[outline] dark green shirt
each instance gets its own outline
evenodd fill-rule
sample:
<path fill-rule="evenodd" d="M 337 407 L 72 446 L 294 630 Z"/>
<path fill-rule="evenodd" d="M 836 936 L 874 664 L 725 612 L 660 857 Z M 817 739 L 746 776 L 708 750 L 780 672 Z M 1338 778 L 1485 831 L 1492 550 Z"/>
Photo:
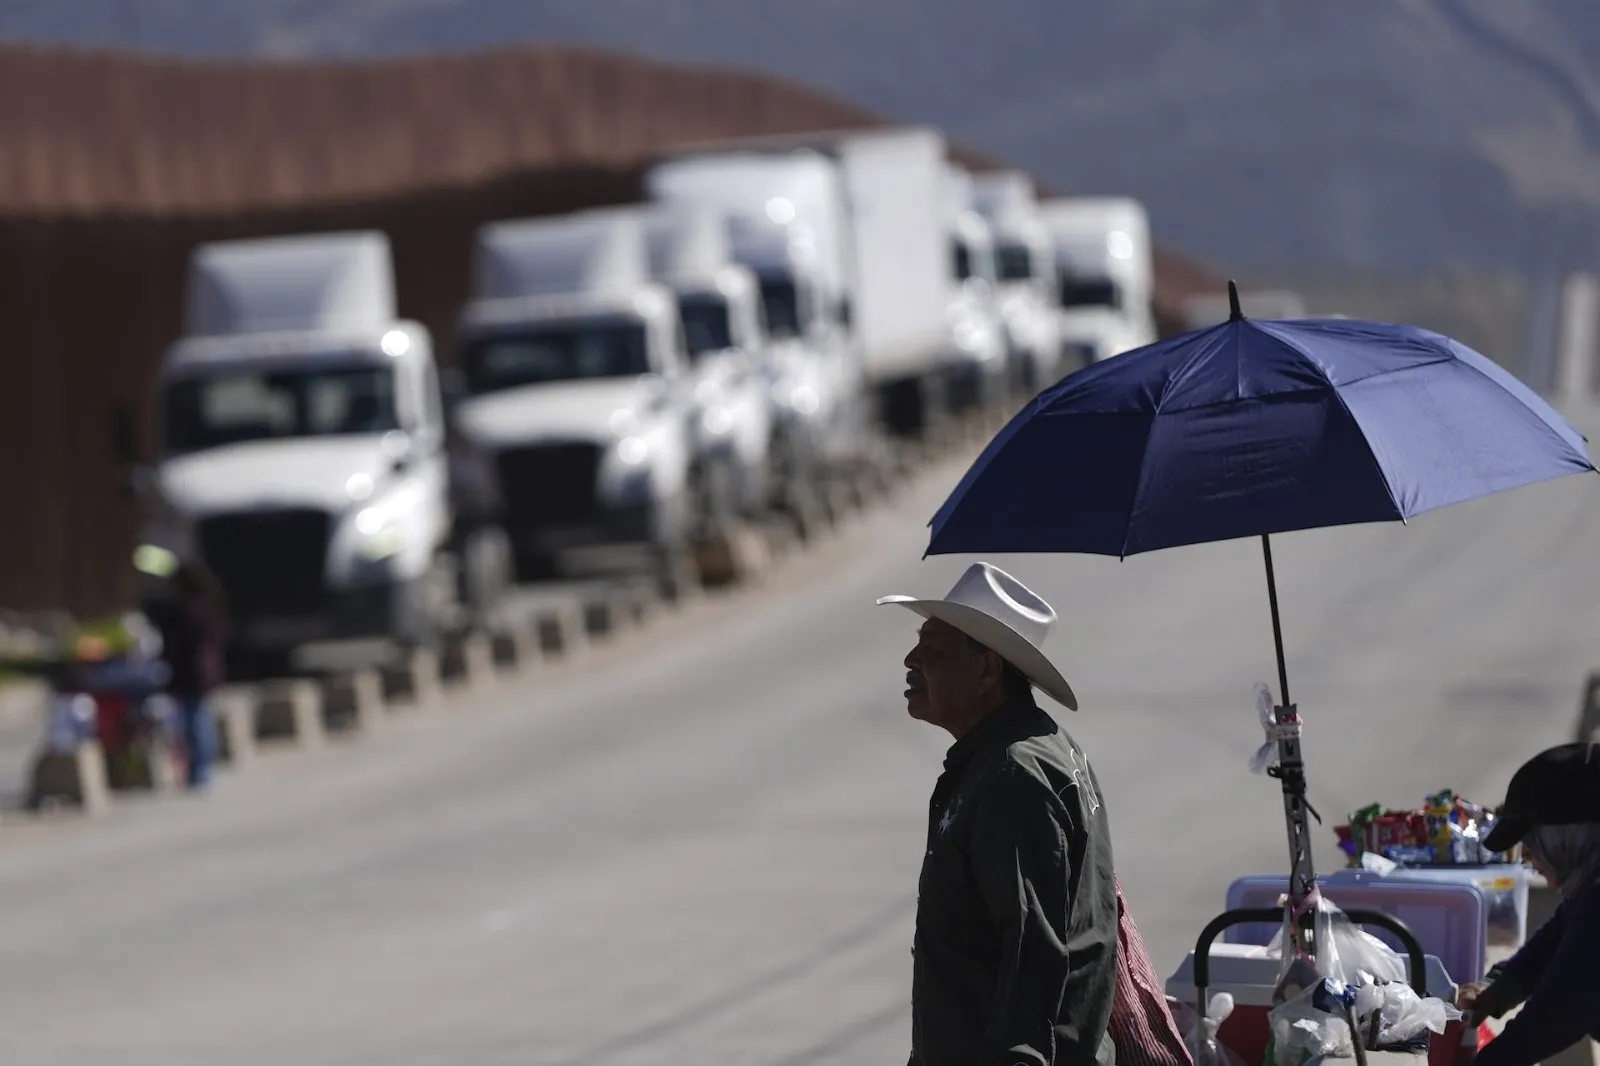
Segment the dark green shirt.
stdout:
<path fill-rule="evenodd" d="M 951 747 L 930 803 L 930 827 L 920 880 L 914 946 L 912 1066 L 1109 1066 L 1115 1059 L 1108 1029 L 1116 981 L 1118 916 L 1111 845 L 1105 809 L 1089 761 L 1046 711 L 1025 703 L 1008 706 L 981 722 Z"/>

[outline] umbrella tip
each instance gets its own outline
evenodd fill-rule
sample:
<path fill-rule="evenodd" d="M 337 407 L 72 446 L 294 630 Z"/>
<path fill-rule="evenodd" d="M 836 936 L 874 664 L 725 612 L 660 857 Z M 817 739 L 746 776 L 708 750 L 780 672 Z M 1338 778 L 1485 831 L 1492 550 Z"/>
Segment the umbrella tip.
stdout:
<path fill-rule="evenodd" d="M 1229 321 L 1238 321 L 1243 319 L 1237 286 L 1234 280 L 1230 279 L 1228 283 L 1228 293 L 1230 309 Z"/>

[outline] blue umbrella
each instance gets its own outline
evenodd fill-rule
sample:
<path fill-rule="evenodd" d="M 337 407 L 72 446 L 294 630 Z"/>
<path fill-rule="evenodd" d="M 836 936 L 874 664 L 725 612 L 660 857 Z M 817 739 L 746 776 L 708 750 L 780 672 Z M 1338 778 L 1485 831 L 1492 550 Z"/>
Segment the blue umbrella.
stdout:
<path fill-rule="evenodd" d="M 1081 552 L 1122 557 L 1168 547 L 1248 537 L 1261 537 L 1279 670 L 1279 767 L 1287 799 L 1305 805 L 1297 741 L 1289 737 L 1298 719 L 1290 702 L 1269 534 L 1319 527 L 1406 519 L 1432 509 L 1563 475 L 1595 471 L 1581 434 L 1534 393 L 1493 362 L 1450 338 L 1416 327 L 1340 319 L 1282 321 L 1246 320 L 1230 281 L 1230 320 L 1093 364 L 1040 393 L 990 443 L 934 517 L 928 553 Z M 1309 848 L 1297 848 L 1295 822 L 1305 831 L 1299 808 L 1289 810 L 1298 894 L 1310 891 Z"/>

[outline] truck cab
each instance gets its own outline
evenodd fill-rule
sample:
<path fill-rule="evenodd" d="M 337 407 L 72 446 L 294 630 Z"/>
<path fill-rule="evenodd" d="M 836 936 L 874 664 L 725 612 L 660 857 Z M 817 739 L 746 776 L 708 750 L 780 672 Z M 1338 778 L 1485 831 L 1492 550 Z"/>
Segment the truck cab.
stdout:
<path fill-rule="evenodd" d="M 692 398 L 679 309 L 670 291 L 649 281 L 642 219 L 635 209 L 606 209 L 550 218 L 494 223 L 478 231 L 471 300 L 459 316 L 457 337 L 463 396 L 455 406 L 454 419 L 465 438 L 493 456 L 499 517 L 507 528 L 522 579 L 618 567 L 667 575 L 686 557 L 691 529 Z"/>
<path fill-rule="evenodd" d="M 771 448 L 773 485 L 781 506 L 809 497 L 817 481 L 857 460 L 863 451 L 867 412 L 862 397 L 862 366 L 851 336 L 846 247 L 848 222 L 839 177 L 830 161 L 812 153 L 717 152 L 668 160 L 651 169 L 646 183 L 657 204 L 710 209 L 722 215 L 731 260 L 749 272 L 757 287 L 764 349 L 761 362 L 774 419 Z"/>
<path fill-rule="evenodd" d="M 995 242 L 996 298 L 1013 360 L 1014 384 L 1028 397 L 1059 377 L 1063 357 L 1062 315 L 1057 305 L 1058 286 L 1057 265 L 1050 233 L 1039 214 L 1033 185 L 1027 174 L 1011 171 L 978 175 L 973 182 L 972 206 L 989 223 Z"/>
<path fill-rule="evenodd" d="M 650 269 L 654 281 L 671 288 L 683 329 L 683 343 L 691 386 L 691 430 L 695 459 L 694 484 L 701 497 L 696 509 L 706 535 L 717 535 L 731 517 L 758 518 L 774 501 L 771 447 L 774 422 L 773 402 L 763 370 L 765 347 L 761 290 L 752 271 L 734 262 L 723 217 L 711 208 L 655 204 L 644 210 Z"/>
<path fill-rule="evenodd" d="M 469 582 L 463 554 L 492 569 L 493 544 L 457 523 L 438 374 L 427 329 L 396 317 L 388 241 L 380 233 L 345 233 L 217 243 L 200 247 L 191 261 L 186 333 L 164 356 L 156 386 L 157 456 L 137 479 L 142 513 L 141 543 L 202 562 L 216 576 L 226 596 L 230 618 L 230 675 L 247 676 L 287 671 L 297 650 L 310 643 L 355 638 L 388 638 L 403 644 L 418 644 L 462 622 L 463 612 L 487 611 L 499 590 Z"/>
<path fill-rule="evenodd" d="M 1001 402 L 1007 389 L 1010 365 L 1008 340 L 999 303 L 995 236 L 988 221 L 970 207 L 972 196 L 970 176 L 952 166 L 948 170 L 948 197 L 947 206 L 949 301 L 946 312 L 950 341 L 946 367 L 947 393 L 952 409 L 958 412 L 989 407 Z"/>
<path fill-rule="evenodd" d="M 1058 269 L 1058 303 L 1061 308 L 1064 348 L 1069 358 L 1081 362 L 1099 361 L 1153 342 L 1157 338 L 1152 308 L 1153 266 L 1147 214 L 1140 203 L 1126 197 L 1052 199 L 1041 204 L 1041 214 L 1052 238 Z"/>

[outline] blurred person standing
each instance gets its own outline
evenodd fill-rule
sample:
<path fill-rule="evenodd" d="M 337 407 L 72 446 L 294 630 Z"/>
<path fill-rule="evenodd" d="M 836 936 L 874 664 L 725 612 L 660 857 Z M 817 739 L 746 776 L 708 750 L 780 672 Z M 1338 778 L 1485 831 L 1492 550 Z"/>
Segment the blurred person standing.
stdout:
<path fill-rule="evenodd" d="M 1600 1040 L 1600 743 L 1573 743 L 1550 748 L 1526 762 L 1514 775 L 1502 807 L 1483 845 L 1494 853 L 1505 852 L 1521 842 L 1530 861 L 1562 898 L 1554 913 L 1513 957 L 1491 969 L 1484 983 L 1465 987 L 1458 996 L 1458 1005 L 1473 1016 L 1499 1017 L 1519 1005 L 1522 1009 L 1477 1056 L 1479 1066 L 1534 1066 L 1587 1039 Z"/>
<path fill-rule="evenodd" d="M 924 618 L 915 647 L 905 656 L 907 710 L 912 717 L 944 729 L 954 738 L 930 802 L 929 827 L 918 891 L 912 991 L 912 1066 L 1113 1066 L 1119 1054 L 1111 1029 L 1119 979 L 1121 913 L 1107 818 L 1097 781 L 1081 749 L 1034 700 L 1034 685 L 1070 710 L 1078 706 L 1070 686 L 1040 648 L 1057 622 L 1051 606 L 1001 569 L 977 562 L 940 601 L 893 595 L 877 601 L 903 606 Z M 1138 1010 L 1136 995 L 1123 1008 Z"/>
<path fill-rule="evenodd" d="M 223 681 L 224 641 L 224 614 L 220 590 L 211 575 L 198 563 L 183 561 L 172 571 L 165 595 L 148 604 L 145 612 L 161 635 L 161 658 L 169 669 L 168 692 L 178 706 L 187 768 L 186 785 L 193 790 L 208 786 L 217 748 L 217 726 L 208 697 Z"/>

